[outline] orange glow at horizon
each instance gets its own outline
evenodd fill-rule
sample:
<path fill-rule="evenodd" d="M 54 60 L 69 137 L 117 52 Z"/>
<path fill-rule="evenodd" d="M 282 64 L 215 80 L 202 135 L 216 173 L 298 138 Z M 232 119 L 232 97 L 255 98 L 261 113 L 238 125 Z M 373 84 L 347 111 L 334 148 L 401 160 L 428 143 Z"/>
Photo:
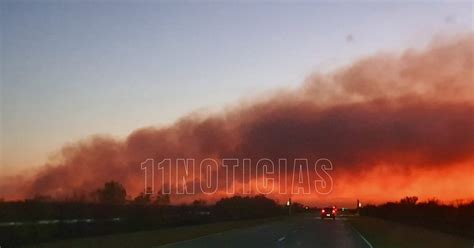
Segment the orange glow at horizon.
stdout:
<path fill-rule="evenodd" d="M 471 161 L 461 164 L 455 165 L 449 168 L 442 168 L 432 169 L 431 167 L 394 169 L 394 166 L 382 165 L 376 166 L 371 169 L 362 172 L 346 173 L 337 174 L 333 176 L 334 186 L 332 191 L 328 194 L 318 194 L 313 188 L 310 194 L 291 194 L 292 184 L 288 183 L 287 193 L 280 193 L 279 191 L 281 186 L 278 181 L 274 181 L 274 190 L 268 196 L 283 204 L 290 197 L 296 202 L 312 206 L 331 205 L 348 206 L 352 206 L 357 198 L 365 204 L 379 204 L 390 201 L 397 201 L 406 196 L 417 196 L 420 202 L 435 199 L 445 204 L 455 204 L 459 202 L 466 202 L 474 200 L 474 178 L 472 162 Z M 234 183 L 236 194 L 230 194 L 223 190 L 219 190 L 215 194 L 183 197 L 177 197 L 176 203 L 189 203 L 197 199 L 207 200 L 212 202 L 224 197 L 230 197 L 236 195 L 243 196 L 256 195 L 260 193 L 257 189 L 257 184 L 262 187 L 263 179 L 259 178 L 256 180 L 252 180 L 246 187 L 250 189 L 251 194 L 243 194 L 237 192 L 242 192 L 243 183 Z"/>

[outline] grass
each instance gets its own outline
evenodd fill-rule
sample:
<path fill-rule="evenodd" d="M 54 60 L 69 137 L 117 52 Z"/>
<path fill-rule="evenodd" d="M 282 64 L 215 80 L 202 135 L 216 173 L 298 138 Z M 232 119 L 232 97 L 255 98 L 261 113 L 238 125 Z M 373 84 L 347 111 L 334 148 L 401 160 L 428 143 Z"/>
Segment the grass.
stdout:
<path fill-rule="evenodd" d="M 272 222 L 283 220 L 286 217 L 274 217 L 274 218 L 251 220 L 237 221 L 223 222 L 199 225 L 187 226 L 172 228 L 166 228 L 150 231 L 143 231 L 131 233 L 118 234 L 87 238 L 73 239 L 65 240 L 37 245 L 34 247 L 115 247 L 152 247 L 175 242 L 196 238 L 203 236 L 238 228 L 250 227 Z"/>
<path fill-rule="evenodd" d="M 360 217 L 354 216 L 349 218 L 349 222 L 367 239 L 368 239 L 374 248 L 380 247 L 387 248 L 409 248 L 413 247 L 420 248 L 427 247 L 428 248 L 448 247 L 452 248 L 461 247 L 474 248 L 474 241 L 465 238 L 452 235 L 415 226 L 411 226 L 371 217 Z"/>

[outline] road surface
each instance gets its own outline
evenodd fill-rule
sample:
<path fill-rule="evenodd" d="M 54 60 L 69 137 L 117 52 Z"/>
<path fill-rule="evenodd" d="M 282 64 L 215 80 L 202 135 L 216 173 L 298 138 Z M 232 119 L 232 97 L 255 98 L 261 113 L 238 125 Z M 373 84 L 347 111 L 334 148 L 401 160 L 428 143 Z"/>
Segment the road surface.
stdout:
<path fill-rule="evenodd" d="M 322 220 L 316 216 L 307 215 L 292 218 L 289 220 L 269 223 L 264 225 L 249 228 L 237 229 L 189 240 L 161 246 L 163 248 L 172 248 L 177 247 L 181 248 L 192 247 L 209 247 L 213 248 L 232 247 L 241 248 L 264 247 L 300 247 L 349 248 L 367 248 L 371 245 L 366 242 L 362 236 L 343 218 L 339 218 L 335 220 L 329 219 Z"/>

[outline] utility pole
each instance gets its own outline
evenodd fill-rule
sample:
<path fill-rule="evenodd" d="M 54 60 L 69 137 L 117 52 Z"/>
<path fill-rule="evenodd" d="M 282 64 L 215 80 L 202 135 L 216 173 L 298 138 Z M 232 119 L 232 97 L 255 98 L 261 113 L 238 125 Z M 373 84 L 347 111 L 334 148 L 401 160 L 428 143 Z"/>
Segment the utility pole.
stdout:
<path fill-rule="evenodd" d="M 288 200 L 286 206 L 287 204 L 288 210 L 288 215 L 291 216 L 291 209 L 292 207 L 291 196 Z"/>
<path fill-rule="evenodd" d="M 357 200 L 357 204 L 356 208 L 357 212 L 356 210 L 357 215 L 359 215 L 359 211 L 362 204 L 361 203 L 358 198 Z"/>

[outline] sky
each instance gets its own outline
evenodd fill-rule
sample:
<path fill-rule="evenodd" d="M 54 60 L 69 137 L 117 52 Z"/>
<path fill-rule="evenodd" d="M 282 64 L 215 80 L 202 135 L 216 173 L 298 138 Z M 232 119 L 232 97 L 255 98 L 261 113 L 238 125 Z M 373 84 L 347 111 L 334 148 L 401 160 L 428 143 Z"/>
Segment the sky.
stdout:
<path fill-rule="evenodd" d="M 241 99 L 251 98 L 278 88 L 296 88 L 314 71 L 326 72 L 350 63 L 356 59 L 378 52 L 395 52 L 410 48 L 424 47 L 433 37 L 466 32 L 473 29 L 473 2 L 406 2 L 368 3 L 362 2 L 342 3 L 306 2 L 297 3 L 163 2 L 142 1 L 138 2 L 38 1 L 1 1 L 1 75 L 1 173 L 6 175 L 41 166 L 55 155 L 64 144 L 72 143 L 94 134 L 106 134 L 121 139 L 139 127 L 168 125 L 191 111 L 216 111 Z"/>

